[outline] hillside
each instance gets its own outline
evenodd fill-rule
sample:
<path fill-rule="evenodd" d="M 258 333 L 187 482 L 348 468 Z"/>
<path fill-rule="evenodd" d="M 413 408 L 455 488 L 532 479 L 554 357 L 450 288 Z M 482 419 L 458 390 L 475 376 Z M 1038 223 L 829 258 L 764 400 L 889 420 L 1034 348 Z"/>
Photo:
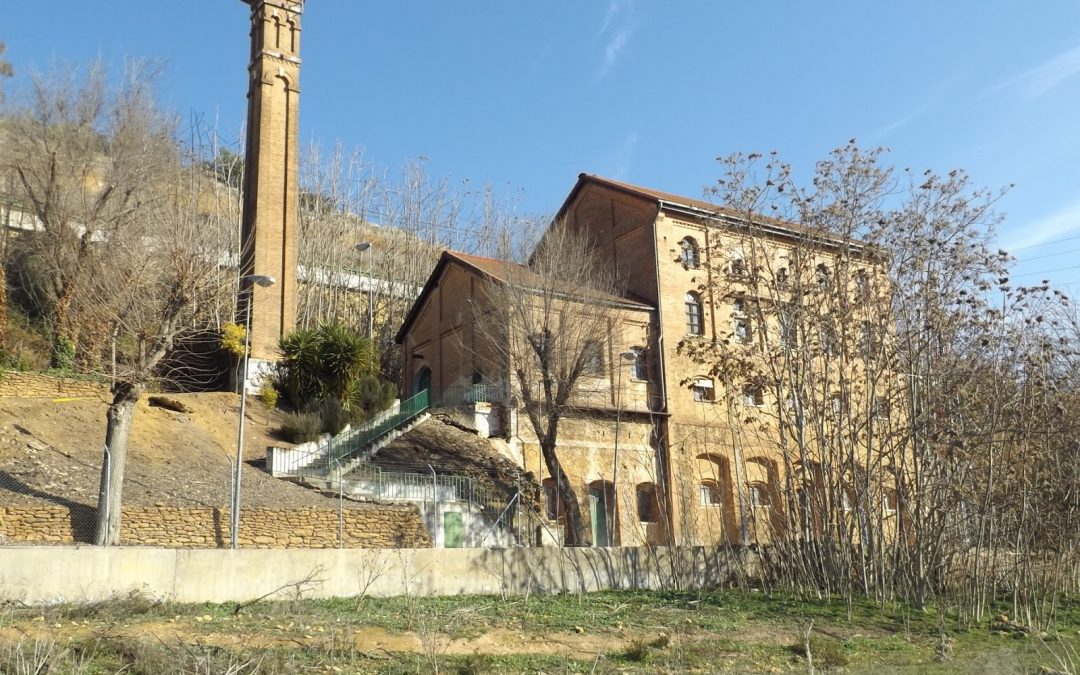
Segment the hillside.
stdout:
<path fill-rule="evenodd" d="M 191 411 L 180 413 L 149 405 L 146 398 L 139 404 L 133 425 L 124 492 L 125 504 L 148 506 L 227 506 L 231 496 L 231 460 L 235 453 L 240 397 L 230 393 L 169 394 Z M 74 399 L 0 398 L 0 505 L 33 504 L 96 505 L 107 405 L 105 398 L 88 397 Z M 270 435 L 284 414 L 249 398 L 246 423 L 242 491 L 244 506 L 284 507 L 333 506 L 337 503 L 310 489 L 275 479 L 261 469 L 267 445 L 288 445 Z"/>

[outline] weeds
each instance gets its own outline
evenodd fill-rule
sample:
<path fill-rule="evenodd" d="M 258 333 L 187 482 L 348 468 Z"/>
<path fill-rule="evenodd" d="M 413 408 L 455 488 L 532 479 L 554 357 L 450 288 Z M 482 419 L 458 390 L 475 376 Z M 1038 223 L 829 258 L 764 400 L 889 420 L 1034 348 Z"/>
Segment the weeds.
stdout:
<path fill-rule="evenodd" d="M 1036 672 L 1041 665 L 1058 672 L 1075 672 L 1077 647 L 1076 625 L 1064 626 L 1061 634 L 1041 640 L 1037 635 L 999 635 L 990 631 L 988 622 L 971 630 L 947 628 L 939 613 L 854 603 L 849 622 L 846 603 L 803 599 L 777 592 L 770 597 L 733 592 L 677 593 L 615 592 L 590 594 L 580 601 L 576 594 L 533 596 L 528 599 L 493 596 L 425 597 L 419 594 L 418 578 L 403 577 L 403 597 L 378 597 L 305 600 L 287 592 L 266 598 L 234 615 L 235 605 L 171 604 L 135 594 L 89 605 L 59 605 L 44 610 L 12 603 L 3 607 L 4 635 L 24 635 L 21 641 L 0 642 L 0 673 L 127 673 L 231 673 L 235 675 L 273 675 L 296 672 L 404 673 L 549 672 L 706 672 L 766 672 L 772 669 L 824 672 L 843 668 L 851 671 L 972 672 L 974 663 L 998 671 L 1004 663 L 1017 672 Z M 943 638 L 952 646 L 952 657 L 941 663 L 934 659 Z M 393 645 L 385 643 L 386 635 L 397 636 Z"/>

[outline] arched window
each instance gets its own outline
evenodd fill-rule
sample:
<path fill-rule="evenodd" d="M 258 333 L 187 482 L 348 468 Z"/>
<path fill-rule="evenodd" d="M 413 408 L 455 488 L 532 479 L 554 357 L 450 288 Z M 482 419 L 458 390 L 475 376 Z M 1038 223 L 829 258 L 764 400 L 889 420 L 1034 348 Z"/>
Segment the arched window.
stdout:
<path fill-rule="evenodd" d="M 696 269 L 700 267 L 700 250 L 695 239 L 689 236 L 680 241 L 680 247 L 681 251 L 680 254 L 683 265 L 691 269 Z"/>
<path fill-rule="evenodd" d="M 766 508 L 771 506 L 768 484 L 759 482 L 748 484 L 748 496 L 750 504 L 753 508 Z"/>
<path fill-rule="evenodd" d="M 789 282 L 789 274 L 786 267 L 781 267 L 776 270 L 774 277 L 776 286 L 780 288 L 783 288 L 787 286 Z"/>
<path fill-rule="evenodd" d="M 703 479 L 699 485 L 699 501 L 701 506 L 720 506 L 722 503 L 720 486 L 717 481 L 710 479 Z"/>
<path fill-rule="evenodd" d="M 729 265 L 729 273 L 733 276 L 740 277 L 744 277 L 748 275 L 749 269 L 746 259 L 741 251 L 736 251 L 731 254 Z"/>
<path fill-rule="evenodd" d="M 703 377 L 697 377 L 692 384 L 692 389 L 694 400 L 698 402 L 710 402 L 715 400 L 714 391 L 714 385 L 712 379 Z"/>
<path fill-rule="evenodd" d="M 703 326 L 703 314 L 700 296 L 694 292 L 688 292 L 685 296 L 685 309 L 688 335 L 703 335 L 704 331 Z"/>
<path fill-rule="evenodd" d="M 815 277 L 817 286 L 821 290 L 827 289 L 830 285 L 830 272 L 828 266 L 824 264 L 819 264 L 816 268 Z"/>

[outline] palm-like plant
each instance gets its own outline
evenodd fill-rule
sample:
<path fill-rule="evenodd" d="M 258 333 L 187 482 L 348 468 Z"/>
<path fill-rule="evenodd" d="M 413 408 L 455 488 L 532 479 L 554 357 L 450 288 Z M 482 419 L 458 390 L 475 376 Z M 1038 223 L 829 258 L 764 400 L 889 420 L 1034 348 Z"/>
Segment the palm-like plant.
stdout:
<path fill-rule="evenodd" d="M 352 412 L 362 398 L 361 393 L 370 387 L 360 385 L 367 380 L 377 380 L 376 372 L 378 356 L 370 339 L 341 324 L 327 323 L 312 329 L 299 329 L 280 340 L 279 348 L 282 358 L 278 365 L 279 386 L 292 404 L 298 408 L 308 407 L 327 398 L 336 399 L 346 411 Z"/>

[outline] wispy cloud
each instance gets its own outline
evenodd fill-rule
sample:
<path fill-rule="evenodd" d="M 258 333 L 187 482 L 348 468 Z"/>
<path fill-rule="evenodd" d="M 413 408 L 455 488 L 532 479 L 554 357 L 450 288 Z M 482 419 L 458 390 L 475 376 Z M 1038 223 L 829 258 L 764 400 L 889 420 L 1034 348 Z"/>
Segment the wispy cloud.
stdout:
<path fill-rule="evenodd" d="M 1080 44 L 1054 56 L 1054 57 L 1033 68 L 999 82 L 984 92 L 984 96 L 1004 89 L 1016 89 L 1025 97 L 1031 99 L 1041 97 L 1080 73 Z"/>
<path fill-rule="evenodd" d="M 1002 237 L 1001 247 L 1009 251 L 1022 249 L 1026 251 L 1075 232 L 1080 231 L 1080 198 L 1065 207 L 1040 220 L 1022 227 Z M 1029 251 L 1033 255 L 1044 251 Z"/>
<path fill-rule="evenodd" d="M 617 148 L 614 154 L 613 171 L 613 178 L 620 180 L 625 179 L 629 174 L 632 167 L 635 152 L 639 137 L 638 131 L 634 130 L 627 135 Z"/>
<path fill-rule="evenodd" d="M 636 29 L 635 25 L 633 0 L 609 0 L 608 8 L 601 26 L 596 36 L 604 39 L 604 45 L 601 52 L 601 59 L 597 72 L 597 79 L 601 79 L 607 76 L 626 51 L 628 44 Z"/>
<path fill-rule="evenodd" d="M 931 107 L 931 103 L 926 103 L 904 116 L 899 118 L 883 127 L 872 134 L 872 137 L 879 138 L 885 136 L 894 131 L 905 126 L 912 121 L 920 117 L 928 111 Z"/>

